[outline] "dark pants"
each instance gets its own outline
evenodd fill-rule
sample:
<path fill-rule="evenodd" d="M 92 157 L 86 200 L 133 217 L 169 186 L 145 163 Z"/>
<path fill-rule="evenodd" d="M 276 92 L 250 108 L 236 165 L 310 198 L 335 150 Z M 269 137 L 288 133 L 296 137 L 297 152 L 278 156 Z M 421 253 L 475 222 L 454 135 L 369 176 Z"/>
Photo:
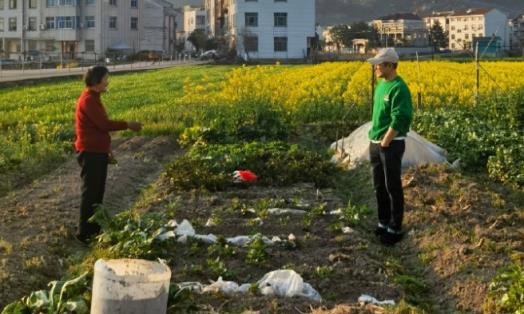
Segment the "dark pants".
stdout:
<path fill-rule="evenodd" d="M 94 214 L 96 207 L 102 204 L 105 190 L 105 186 L 107 174 L 108 160 L 108 153 L 102 153 L 80 152 L 77 157 L 78 162 L 81 167 L 81 178 L 82 180 L 81 195 L 80 216 L 77 235 L 79 238 L 86 239 L 100 232 L 100 226 L 95 223 L 89 223 L 88 219 Z"/>
<path fill-rule="evenodd" d="M 370 143 L 370 159 L 372 170 L 373 182 L 378 208 L 378 217 L 381 224 L 389 227 L 397 231 L 401 231 L 404 209 L 404 198 L 401 180 L 401 165 L 402 159 L 405 149 L 405 140 L 392 140 L 389 147 L 381 147 L 379 143 Z"/>

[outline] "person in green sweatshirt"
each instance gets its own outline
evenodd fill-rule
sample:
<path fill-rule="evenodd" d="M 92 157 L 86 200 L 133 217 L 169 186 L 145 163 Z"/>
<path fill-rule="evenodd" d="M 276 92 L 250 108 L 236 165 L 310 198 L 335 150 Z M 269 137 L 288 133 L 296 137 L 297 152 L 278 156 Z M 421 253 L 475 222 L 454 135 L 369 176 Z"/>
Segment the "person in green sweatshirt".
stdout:
<path fill-rule="evenodd" d="M 369 132 L 370 146 L 369 147 L 374 189 L 376 197 L 378 210 L 378 224 L 375 233 L 384 245 L 393 245 L 401 240 L 403 236 L 402 225 L 404 210 L 404 198 L 401 180 L 401 169 L 402 159 L 405 149 L 405 138 L 409 130 L 413 115 L 412 98 L 408 87 L 401 77 L 397 75 L 398 55 L 393 48 L 386 48 L 380 50 L 375 57 L 368 59 L 375 69 L 375 74 L 380 80 L 375 90 L 372 117 L 372 126 Z"/>

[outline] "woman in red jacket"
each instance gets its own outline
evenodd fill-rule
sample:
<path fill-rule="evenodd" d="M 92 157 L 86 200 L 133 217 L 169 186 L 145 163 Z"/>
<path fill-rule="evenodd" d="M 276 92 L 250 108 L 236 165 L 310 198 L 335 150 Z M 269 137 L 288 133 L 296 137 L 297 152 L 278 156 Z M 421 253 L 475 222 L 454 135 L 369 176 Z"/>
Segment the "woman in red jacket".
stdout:
<path fill-rule="evenodd" d="M 137 122 L 115 121 L 109 119 L 99 95 L 107 90 L 109 73 L 108 69 L 103 66 L 94 66 L 88 70 L 84 77 L 85 87 L 77 102 L 75 117 L 76 140 L 75 145 L 78 155 L 77 159 L 81 167 L 81 175 L 82 181 L 80 215 L 77 237 L 81 242 L 87 242 L 89 238 L 99 233 L 101 227 L 95 223 L 89 223 L 88 220 L 94 213 L 96 206 L 102 204 L 105 188 L 108 162 L 111 151 L 111 138 L 108 132 L 129 129 L 137 132 L 141 130 L 141 124 Z"/>

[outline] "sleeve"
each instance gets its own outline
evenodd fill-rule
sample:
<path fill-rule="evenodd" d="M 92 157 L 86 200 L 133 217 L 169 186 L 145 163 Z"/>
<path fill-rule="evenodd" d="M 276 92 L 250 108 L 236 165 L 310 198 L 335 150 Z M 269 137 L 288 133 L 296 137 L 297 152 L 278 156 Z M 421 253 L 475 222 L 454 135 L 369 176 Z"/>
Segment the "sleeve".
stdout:
<path fill-rule="evenodd" d="M 411 94 L 407 88 L 397 87 L 393 94 L 391 105 L 391 115 L 392 121 L 389 127 L 400 133 L 404 134 L 408 132 L 410 127 L 413 112 Z"/>
<path fill-rule="evenodd" d="M 84 113 L 95 126 L 99 129 L 107 132 L 111 131 L 126 130 L 128 127 L 127 122 L 123 121 L 115 121 L 109 119 L 105 110 L 101 103 L 90 97 L 88 97 L 83 107 Z"/>

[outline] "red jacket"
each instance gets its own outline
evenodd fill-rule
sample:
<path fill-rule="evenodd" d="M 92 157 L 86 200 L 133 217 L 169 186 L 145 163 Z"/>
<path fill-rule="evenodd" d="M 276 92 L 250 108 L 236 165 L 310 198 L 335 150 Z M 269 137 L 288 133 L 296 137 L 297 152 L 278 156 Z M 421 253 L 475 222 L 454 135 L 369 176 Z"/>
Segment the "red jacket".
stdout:
<path fill-rule="evenodd" d="M 75 147 L 78 152 L 87 152 L 110 153 L 111 139 L 109 131 L 125 130 L 129 127 L 125 121 L 113 121 L 109 119 L 100 98 L 100 93 L 85 89 L 80 96 L 77 102 L 75 117 L 75 124 L 76 138 Z"/>

